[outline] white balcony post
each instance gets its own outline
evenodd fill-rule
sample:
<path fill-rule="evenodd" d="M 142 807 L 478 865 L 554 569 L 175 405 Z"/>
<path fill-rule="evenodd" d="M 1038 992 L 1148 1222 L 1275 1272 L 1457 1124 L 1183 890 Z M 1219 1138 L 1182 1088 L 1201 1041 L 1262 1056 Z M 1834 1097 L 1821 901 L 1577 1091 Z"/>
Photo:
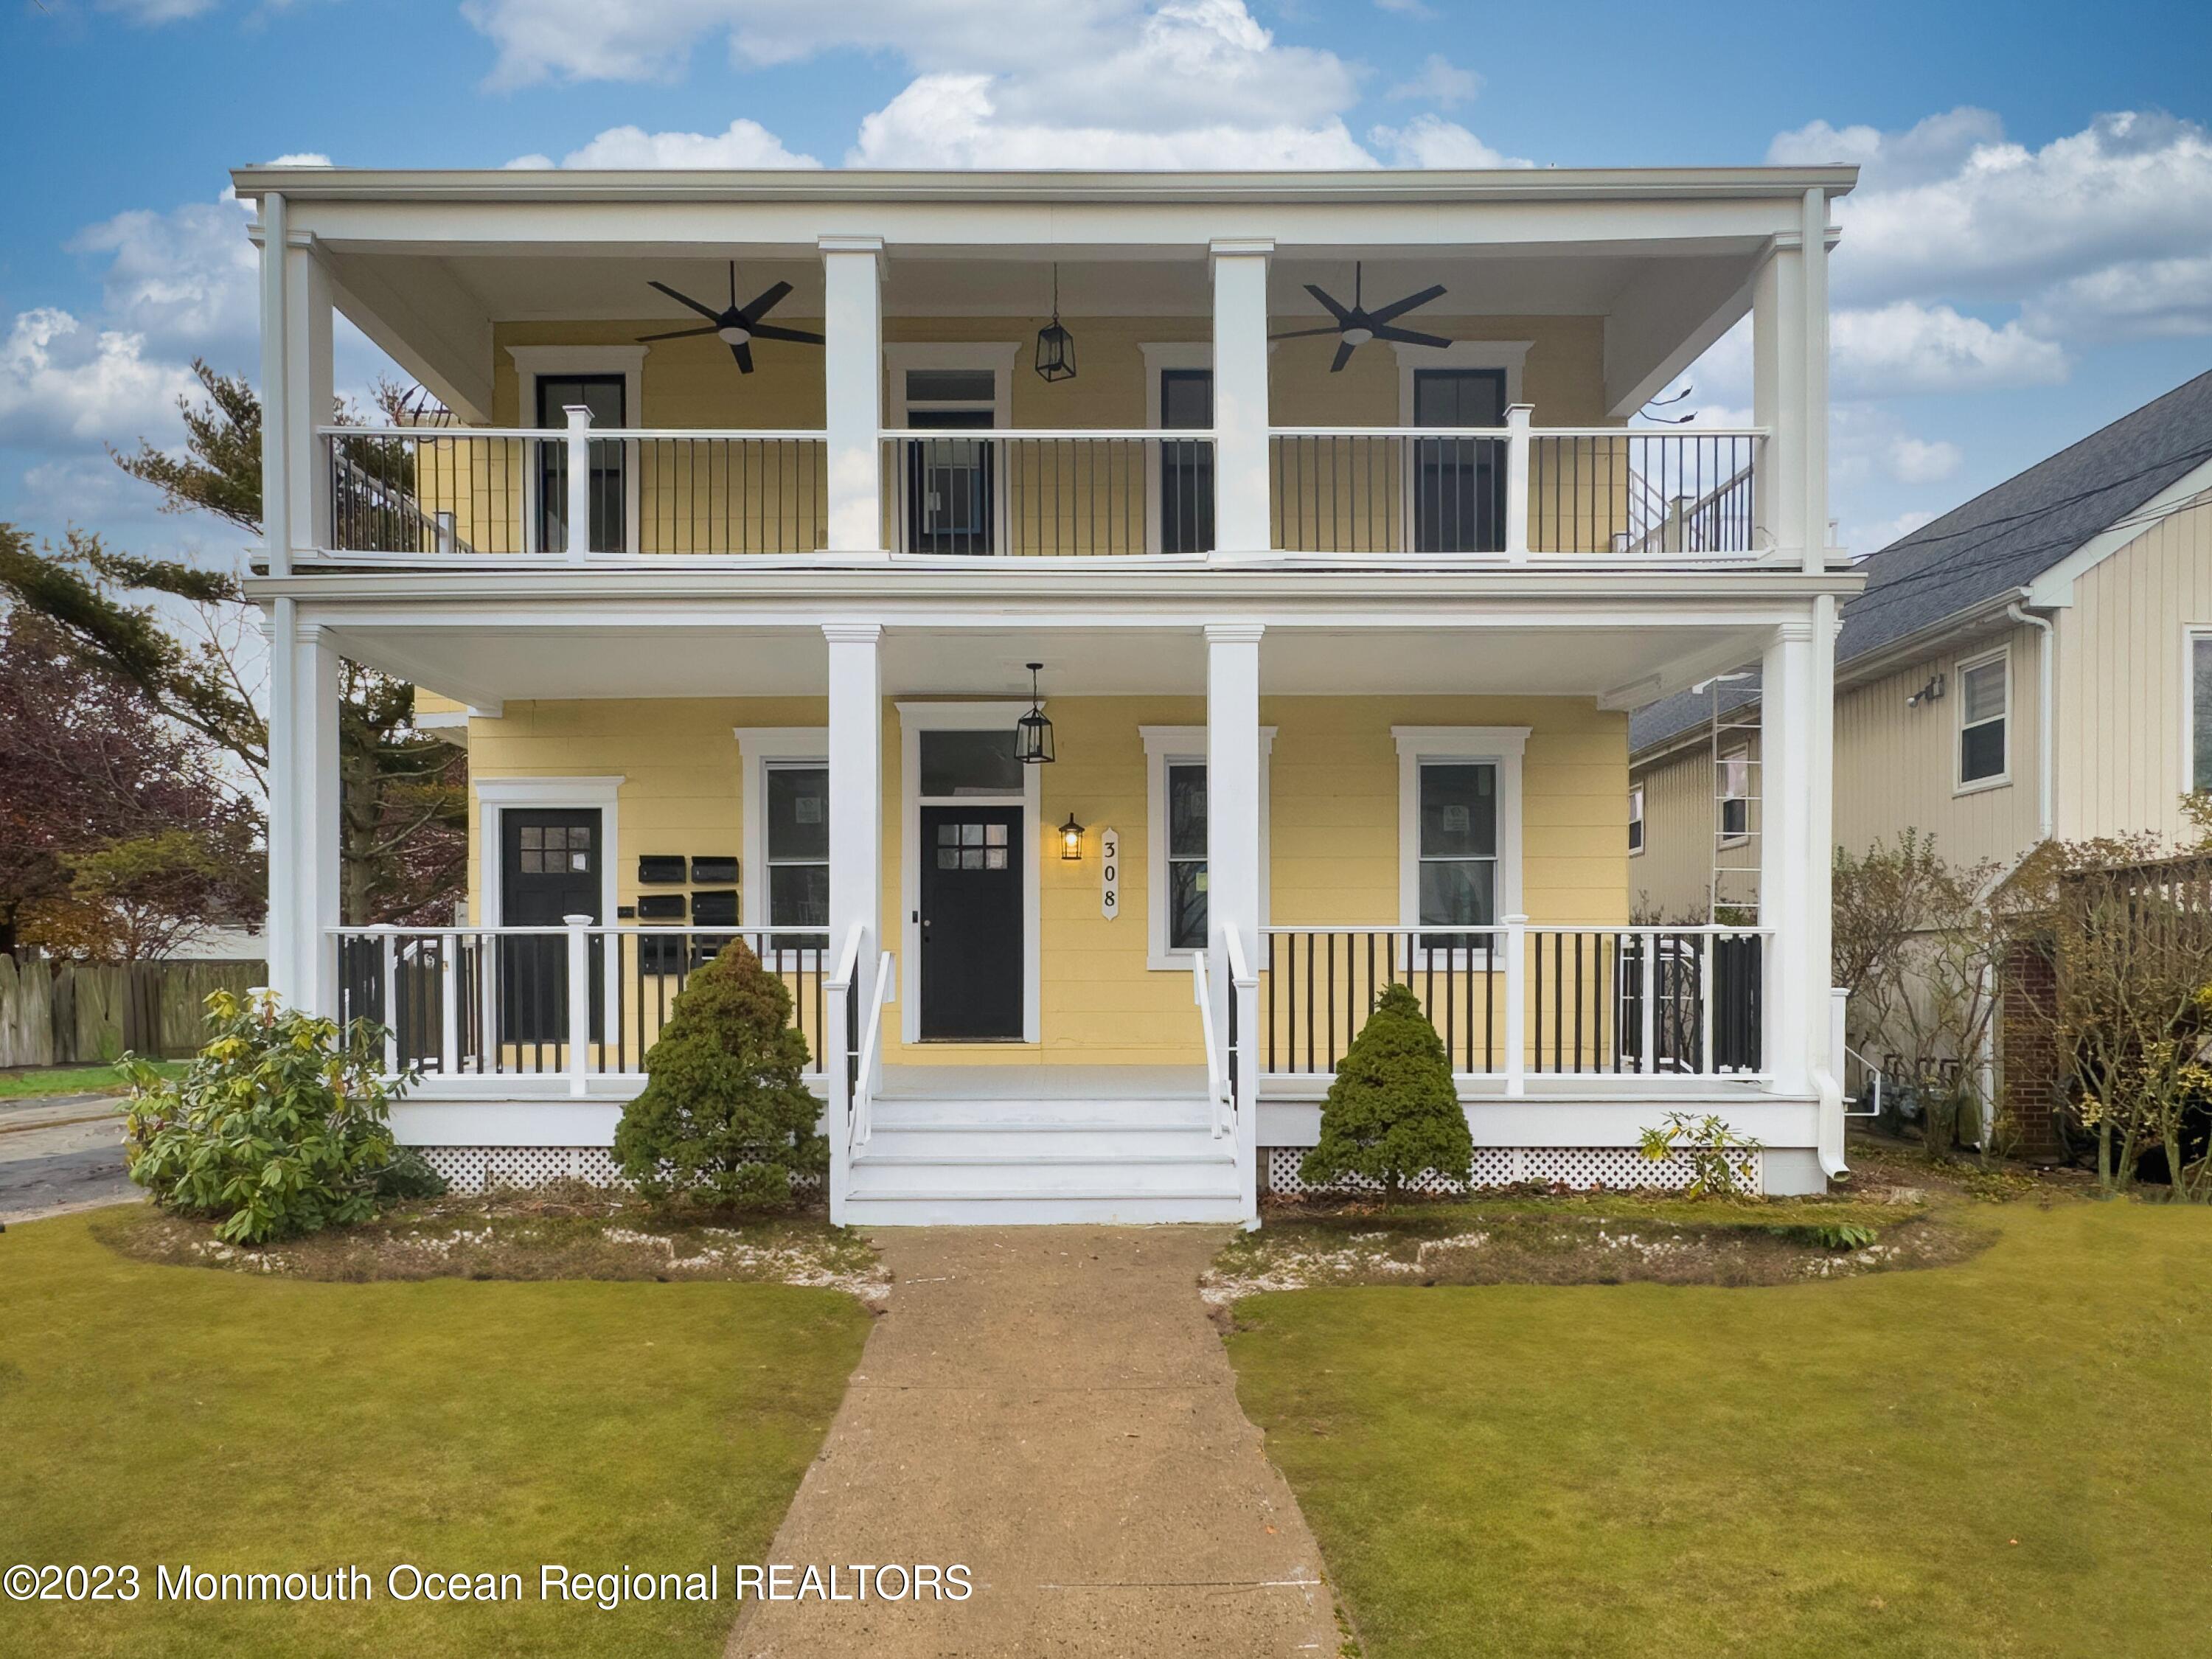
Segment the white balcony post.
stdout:
<path fill-rule="evenodd" d="M 1517 1097 L 1526 1093 L 1525 987 L 1525 959 L 1528 919 L 1525 914 L 1513 914 L 1504 917 L 1505 984 L 1504 1041 L 1505 1093 Z"/>
<path fill-rule="evenodd" d="M 1509 560 L 1525 562 L 1529 553 L 1529 486 L 1533 406 L 1523 404 L 1510 404 L 1505 412 L 1506 426 L 1504 554 Z"/>
<path fill-rule="evenodd" d="M 563 914 L 566 951 L 565 981 L 569 1091 L 572 1097 L 581 1097 L 587 1094 L 592 1036 L 588 931 L 593 921 L 592 915 Z"/>
<path fill-rule="evenodd" d="M 1267 278 L 1273 241 L 1266 239 L 1216 240 L 1211 246 L 1213 301 L 1213 367 L 1216 547 L 1225 556 L 1265 556 L 1272 545 L 1269 449 Z"/>
<path fill-rule="evenodd" d="M 830 950 L 840 951 L 857 923 L 863 933 L 854 965 L 854 1004 L 864 1024 L 875 1003 L 882 898 L 883 719 L 879 657 L 880 624 L 848 621 L 823 624 L 828 645 L 828 733 L 830 891 L 828 939 Z M 844 1146 L 850 1130 L 847 1054 L 858 1033 L 848 1028 L 842 1006 L 828 1024 L 823 1066 L 830 1101 L 833 1157 L 830 1198 L 834 1214 L 842 1214 Z"/>
<path fill-rule="evenodd" d="M 378 945 L 381 979 L 380 1021 L 386 1030 L 382 1046 L 386 1074 L 396 1075 L 399 1069 L 398 1036 L 398 932 L 390 923 L 378 924 L 373 930 Z"/>
<path fill-rule="evenodd" d="M 1770 930 L 1763 945 L 1765 1025 L 1763 1036 L 1764 1061 L 1777 1091 L 1800 1094 L 1812 1089 L 1815 1036 L 1823 1018 L 1819 1004 L 1828 980 L 1827 963 L 1811 961 L 1817 863 L 1811 811 L 1817 743 L 1814 726 L 1826 727 L 1827 710 L 1814 708 L 1814 629 L 1810 622 L 1791 622 L 1778 627 L 1763 654 L 1759 787 L 1755 805 L 1759 858 L 1760 922 Z"/>
<path fill-rule="evenodd" d="M 1640 1017 L 1641 1072 L 1647 1075 L 1656 1071 L 1656 1006 L 1659 994 L 1659 933 L 1655 929 L 1638 934 L 1641 961 L 1641 980 Z"/>
<path fill-rule="evenodd" d="M 1256 988 L 1236 987 L 1225 938 L 1230 927 L 1256 947 L 1261 939 L 1261 734 L 1260 720 L 1260 645 L 1264 629 L 1258 623 L 1231 623 L 1207 625 L 1207 836 L 1208 985 L 1216 1030 L 1227 1040 L 1230 1000 L 1236 997 L 1237 1042 L 1230 1057 L 1238 1109 L 1237 1139 L 1239 1189 L 1247 1220 L 1256 1215 L 1256 1148 L 1257 1079 L 1249 1060 L 1257 1010 Z"/>
<path fill-rule="evenodd" d="M 824 372 L 829 550 L 847 554 L 884 551 L 886 537 L 883 504 L 883 384 L 880 278 L 883 240 L 874 236 L 826 236 L 818 240 L 824 278 Z"/>
<path fill-rule="evenodd" d="M 465 942 L 458 932 L 438 935 L 440 1030 L 439 1065 L 441 1079 L 449 1079 L 458 1074 L 460 1048 L 459 1034 L 459 957 Z"/>
<path fill-rule="evenodd" d="M 591 413 L 584 405 L 565 405 L 565 510 L 567 517 L 566 556 L 572 562 L 585 562 L 590 551 L 590 459 Z"/>

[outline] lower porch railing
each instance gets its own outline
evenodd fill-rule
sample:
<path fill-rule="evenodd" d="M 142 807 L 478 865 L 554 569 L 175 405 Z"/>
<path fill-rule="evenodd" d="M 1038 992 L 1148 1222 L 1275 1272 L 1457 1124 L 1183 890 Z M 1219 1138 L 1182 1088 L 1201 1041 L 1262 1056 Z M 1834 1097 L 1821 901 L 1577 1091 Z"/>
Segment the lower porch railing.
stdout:
<path fill-rule="evenodd" d="M 1282 926 L 1264 930 L 1260 968 L 1260 1070 L 1270 1079 L 1331 1076 L 1384 989 L 1395 983 L 1410 988 L 1434 1025 L 1456 1074 L 1519 1081 L 1528 1077 L 1613 1074 L 1757 1078 L 1764 1076 L 1762 995 L 1764 930 L 1731 927 L 1538 927 L 1512 919 L 1490 929 Z"/>
<path fill-rule="evenodd" d="M 691 974 L 735 940 L 745 942 L 791 995 L 791 1023 L 806 1040 L 811 1072 L 823 1071 L 829 944 L 824 933 L 799 927 L 686 928 L 589 926 L 441 928 L 376 927 L 340 930 L 336 938 L 340 1018 L 368 1018 L 387 1027 L 386 1069 L 451 1079 L 503 1076 L 552 1079 L 636 1075 Z"/>

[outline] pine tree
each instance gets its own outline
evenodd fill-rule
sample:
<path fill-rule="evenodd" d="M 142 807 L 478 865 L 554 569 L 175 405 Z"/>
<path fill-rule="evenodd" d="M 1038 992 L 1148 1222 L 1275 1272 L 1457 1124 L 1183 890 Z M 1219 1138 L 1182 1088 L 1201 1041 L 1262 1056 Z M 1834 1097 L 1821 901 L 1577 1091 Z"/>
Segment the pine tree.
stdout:
<path fill-rule="evenodd" d="M 742 940 L 733 940 L 714 960 L 691 975 L 644 1061 L 648 1085 L 626 1108 L 613 1141 L 614 1158 L 625 1176 L 648 1197 L 694 1197 L 709 1202 L 742 1206 L 786 1201 L 793 1176 L 821 1172 L 828 1164 L 829 1142 L 817 1130 L 821 1105 L 802 1080 L 808 1056 L 805 1039 L 790 1023 L 791 995 Z"/>
<path fill-rule="evenodd" d="M 1392 984 L 1340 1061 L 1324 1103 L 1319 1141 L 1301 1164 L 1301 1180 L 1318 1187 L 1355 1175 L 1382 1184 L 1386 1201 L 1395 1200 L 1403 1186 L 1428 1170 L 1455 1180 L 1465 1180 L 1474 1162 L 1472 1139 L 1443 1043 L 1409 987 Z"/>

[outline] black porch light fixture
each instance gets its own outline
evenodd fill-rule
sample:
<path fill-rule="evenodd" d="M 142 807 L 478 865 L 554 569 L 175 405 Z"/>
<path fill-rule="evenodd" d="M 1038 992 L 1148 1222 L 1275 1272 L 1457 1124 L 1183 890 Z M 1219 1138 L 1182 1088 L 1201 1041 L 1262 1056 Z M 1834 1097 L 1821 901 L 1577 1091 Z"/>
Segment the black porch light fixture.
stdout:
<path fill-rule="evenodd" d="M 1018 760 L 1024 765 L 1051 763 L 1056 759 L 1052 723 L 1042 712 L 1037 678 L 1042 664 L 1032 662 L 1026 665 L 1032 676 L 1032 709 L 1017 720 L 1015 731 L 1015 750 Z"/>
<path fill-rule="evenodd" d="M 1061 842 L 1061 858 L 1068 861 L 1080 861 L 1083 856 L 1082 837 L 1085 832 L 1085 826 L 1079 823 L 1071 811 L 1066 822 L 1058 831 Z"/>
<path fill-rule="evenodd" d="M 1053 290 L 1051 321 L 1038 332 L 1034 367 L 1039 376 L 1048 383 L 1073 378 L 1077 374 L 1073 337 L 1062 325 L 1059 316 L 1057 263 L 1053 265 Z"/>

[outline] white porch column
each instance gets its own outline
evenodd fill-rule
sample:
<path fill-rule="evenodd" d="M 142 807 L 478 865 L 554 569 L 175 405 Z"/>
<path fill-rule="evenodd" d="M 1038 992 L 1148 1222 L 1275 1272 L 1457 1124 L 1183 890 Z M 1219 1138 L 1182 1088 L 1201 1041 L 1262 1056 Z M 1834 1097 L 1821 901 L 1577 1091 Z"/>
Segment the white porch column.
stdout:
<path fill-rule="evenodd" d="M 824 274 L 824 367 L 828 474 L 829 550 L 860 554 L 884 550 L 886 538 L 882 507 L 882 336 L 880 289 L 881 237 L 826 236 L 818 239 Z"/>
<path fill-rule="evenodd" d="M 288 461 L 288 393 L 292 377 L 289 367 L 289 262 L 285 255 L 289 217 L 285 197 L 273 191 L 262 198 L 259 225 L 261 363 L 264 538 L 270 574 L 288 574 L 292 543 Z M 272 836 L 275 827 L 275 805 L 272 799 Z"/>
<path fill-rule="evenodd" d="M 1765 1055 L 1777 1091 L 1803 1094 L 1813 1087 L 1817 1047 L 1824 1042 L 1828 968 L 1825 946 L 1815 960 L 1816 909 L 1825 940 L 1826 869 L 1825 823 L 1816 842 L 1814 822 L 1815 789 L 1825 802 L 1826 787 L 1816 783 L 1815 763 L 1824 764 L 1831 709 L 1817 702 L 1814 623 L 1808 621 L 1786 623 L 1777 629 L 1763 656 L 1758 790 L 1760 922 L 1771 931 L 1764 949 Z"/>
<path fill-rule="evenodd" d="M 1208 624 L 1207 842 L 1208 973 L 1217 1030 L 1227 1042 L 1231 1000 L 1236 1000 L 1238 1052 L 1232 1057 L 1238 1109 L 1237 1141 L 1239 1188 L 1249 1218 L 1256 1213 L 1257 1066 L 1252 1063 L 1258 1015 L 1256 994 L 1234 988 L 1224 929 L 1233 925 L 1239 933 L 1248 963 L 1257 964 L 1265 958 L 1259 931 L 1261 916 L 1261 737 L 1260 720 L 1260 623 Z"/>
<path fill-rule="evenodd" d="M 1758 523 L 1769 532 L 1776 547 L 1800 554 L 1808 571 L 1823 568 L 1827 538 L 1828 357 L 1829 338 L 1826 194 L 1817 187 L 1805 192 L 1799 230 L 1779 237 L 1753 283 L 1753 422 L 1770 434 L 1755 491 Z"/>
<path fill-rule="evenodd" d="M 1833 1002 L 1832 921 L 1832 854 L 1836 842 L 1832 817 L 1835 642 L 1839 626 L 1838 603 L 1832 595 L 1821 595 L 1813 601 L 1809 705 L 1804 722 L 1808 777 L 1806 795 L 1808 853 L 1805 966 L 1813 1001 L 1811 1067 L 1820 1099 L 1819 1149 L 1825 1172 L 1833 1176 L 1845 1169 L 1843 1081 L 1846 1065 L 1837 1040 L 1837 1023 L 1829 1016 Z"/>
<path fill-rule="evenodd" d="M 311 240 L 302 235 L 288 245 L 286 252 L 285 314 L 289 343 L 285 353 L 288 489 L 290 499 L 288 520 L 293 550 L 328 547 L 331 538 L 331 479 L 314 428 L 332 421 L 335 407 L 333 354 L 333 301 L 328 273 Z"/>
<path fill-rule="evenodd" d="M 1213 359 L 1215 518 L 1217 550 L 1226 556 L 1265 556 L 1271 549 L 1268 430 L 1267 272 L 1273 244 L 1267 239 L 1217 240 L 1211 246 L 1213 301 Z"/>
<path fill-rule="evenodd" d="M 272 678 L 270 735 L 270 876 L 269 933 L 271 983 L 289 1005 L 325 1015 L 337 1012 L 336 951 L 329 933 L 340 919 L 339 654 L 319 623 L 295 624 L 295 602 L 279 599 L 270 635 Z"/>

